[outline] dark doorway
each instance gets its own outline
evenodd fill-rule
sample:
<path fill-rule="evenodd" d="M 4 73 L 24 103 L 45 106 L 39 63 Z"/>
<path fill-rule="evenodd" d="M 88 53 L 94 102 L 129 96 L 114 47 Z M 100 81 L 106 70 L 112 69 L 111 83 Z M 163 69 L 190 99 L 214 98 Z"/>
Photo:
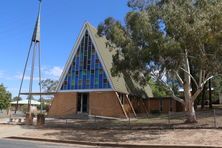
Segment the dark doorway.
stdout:
<path fill-rule="evenodd" d="M 88 113 L 88 98 L 89 94 L 87 93 L 78 93 L 77 104 L 77 112 L 80 113 Z"/>

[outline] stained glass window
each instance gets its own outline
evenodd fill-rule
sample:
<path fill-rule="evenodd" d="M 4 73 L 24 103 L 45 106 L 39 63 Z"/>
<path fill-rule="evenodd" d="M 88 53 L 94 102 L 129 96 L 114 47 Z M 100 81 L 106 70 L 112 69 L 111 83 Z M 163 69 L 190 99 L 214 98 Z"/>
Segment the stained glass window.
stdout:
<path fill-rule="evenodd" d="M 98 56 L 95 50 L 95 48 L 93 44 L 89 34 L 88 35 L 88 31 L 86 31 L 84 37 L 82 38 L 81 43 L 77 51 L 67 75 L 61 88 L 61 90 L 85 89 L 100 89 L 111 88 L 105 72 L 104 71 L 102 65 Z"/>

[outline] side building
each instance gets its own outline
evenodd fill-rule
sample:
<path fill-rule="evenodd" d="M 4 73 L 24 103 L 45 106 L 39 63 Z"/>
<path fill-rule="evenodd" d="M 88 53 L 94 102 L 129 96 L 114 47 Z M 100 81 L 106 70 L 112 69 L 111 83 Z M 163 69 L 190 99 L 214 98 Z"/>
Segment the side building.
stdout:
<path fill-rule="evenodd" d="M 49 112 L 49 116 L 62 116 L 80 114 L 86 115 L 93 116 L 121 118 L 136 117 L 136 114 L 133 106 L 131 100 L 135 98 L 139 99 L 147 99 L 153 96 L 151 89 L 148 85 L 142 88 L 138 85 L 128 76 L 124 74 L 121 74 L 117 77 L 113 77 L 111 74 L 112 60 L 112 56 L 116 53 L 116 49 L 112 49 L 107 46 L 107 40 L 103 37 L 99 37 L 95 28 L 88 23 L 85 23 L 83 27 L 76 43 L 65 66 L 58 85 L 56 93 Z"/>

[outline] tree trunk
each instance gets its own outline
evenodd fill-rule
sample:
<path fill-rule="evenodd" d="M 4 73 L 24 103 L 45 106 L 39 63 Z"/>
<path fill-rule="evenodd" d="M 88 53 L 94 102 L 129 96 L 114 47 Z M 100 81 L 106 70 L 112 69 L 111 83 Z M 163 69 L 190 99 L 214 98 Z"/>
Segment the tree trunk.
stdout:
<path fill-rule="evenodd" d="M 191 81 L 192 83 L 191 82 L 192 93 L 192 97 L 194 95 L 197 90 L 197 89 L 193 81 Z M 194 108 L 196 111 L 198 104 L 197 98 L 194 102 Z"/>
<path fill-rule="evenodd" d="M 197 122 L 196 117 L 195 111 L 194 108 L 194 100 L 196 99 L 192 99 L 191 90 L 190 91 L 191 83 L 190 69 L 189 60 L 187 54 L 187 50 L 185 50 L 184 63 L 184 68 L 186 72 L 184 72 L 184 89 L 185 105 L 185 110 L 187 114 L 187 118 L 185 122 L 186 123 L 195 123 Z"/>
<path fill-rule="evenodd" d="M 194 106 L 194 102 L 191 102 L 191 98 L 190 97 L 190 101 L 186 102 L 186 110 L 187 120 L 186 118 L 185 123 L 197 123 L 197 120 L 195 111 Z"/>
<path fill-rule="evenodd" d="M 197 88 L 194 81 L 195 80 L 191 80 L 192 96 L 193 95 L 194 95 L 197 90 Z M 192 76 L 195 76 L 195 67 L 191 65 L 190 68 L 190 72 Z M 194 102 L 194 108 L 196 111 L 198 104 L 198 102 L 197 98 Z"/>

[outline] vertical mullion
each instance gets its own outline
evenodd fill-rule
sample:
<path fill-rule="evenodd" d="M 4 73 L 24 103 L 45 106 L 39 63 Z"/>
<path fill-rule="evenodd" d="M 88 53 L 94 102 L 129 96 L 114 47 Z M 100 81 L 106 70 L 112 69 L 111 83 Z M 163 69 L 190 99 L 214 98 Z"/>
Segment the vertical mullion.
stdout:
<path fill-rule="evenodd" d="M 79 83 L 81 78 L 80 72 L 82 70 L 80 69 L 81 65 L 81 52 L 83 47 L 82 42 L 83 41 L 84 43 L 83 39 L 84 41 L 84 35 L 83 37 L 80 45 L 79 54 L 79 61 L 78 74 L 78 89 L 81 89 L 79 84 L 81 83 Z"/>
<path fill-rule="evenodd" d="M 95 87 L 95 83 L 96 85 L 95 81 L 96 83 L 96 67 L 95 69 L 96 65 L 96 54 L 97 56 L 96 50 L 94 45 L 93 45 L 95 53 L 94 51 L 94 60 L 93 58 L 94 65 L 93 70 L 94 68 L 94 89 Z"/>
<path fill-rule="evenodd" d="M 74 77 L 74 89 L 75 89 L 75 84 L 76 84 L 76 77 L 78 76 L 76 75 L 76 66 L 77 66 L 77 54 L 75 55 L 75 57 L 74 57 L 75 61 L 74 62 L 75 62 L 75 65 L 73 66 L 74 67 L 74 76 L 76 76 Z M 77 51 L 78 51 L 78 48 L 77 48 Z M 77 52 L 76 53 L 77 53 Z"/>
<path fill-rule="evenodd" d="M 104 70 L 102 66 L 102 88 L 104 88 Z"/>
<path fill-rule="evenodd" d="M 81 85 L 81 89 L 83 89 L 83 78 L 84 64 L 84 57 L 85 43 L 85 37 L 86 31 L 84 34 L 83 41 L 83 45 L 82 52 L 83 56 L 82 63 L 83 61 L 82 70 L 82 76 L 81 77 L 82 81 Z"/>
<path fill-rule="evenodd" d="M 77 52 L 79 60 L 78 61 L 78 68 L 77 66 L 76 71 L 78 71 L 77 80 L 76 84 L 77 82 L 77 88 L 76 89 L 80 88 L 79 87 L 79 75 L 80 61 L 80 53 L 79 55 L 81 47 L 81 42 L 80 44 Z"/>
<path fill-rule="evenodd" d="M 70 70 L 71 70 L 70 78 L 71 76 L 70 80 L 71 82 L 70 89 L 74 89 L 72 88 L 73 76 L 73 63 L 75 59 L 75 57 L 74 57 L 70 66 L 71 66 Z"/>
<path fill-rule="evenodd" d="M 92 66 L 91 68 L 92 60 L 92 43 L 93 45 L 91 38 L 90 39 L 91 43 L 90 48 L 90 54 L 91 52 L 90 56 L 91 54 L 90 59 L 90 77 L 89 81 L 90 89 L 92 89 L 91 86 L 91 80 L 92 82 L 91 76 Z"/>
<path fill-rule="evenodd" d="M 88 73 L 88 55 L 89 57 L 88 53 L 89 47 L 88 49 L 89 39 L 89 34 L 88 32 L 87 43 L 87 48 L 86 53 L 87 51 L 86 62 L 86 89 L 88 89 L 87 87 L 87 83 L 88 77 L 87 79 Z"/>

